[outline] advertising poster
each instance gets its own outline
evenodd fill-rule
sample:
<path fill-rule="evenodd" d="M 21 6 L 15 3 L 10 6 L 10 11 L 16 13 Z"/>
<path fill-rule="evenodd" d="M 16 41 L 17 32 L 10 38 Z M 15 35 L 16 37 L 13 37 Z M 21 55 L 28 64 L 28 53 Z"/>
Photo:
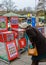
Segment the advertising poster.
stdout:
<path fill-rule="evenodd" d="M 26 39 L 25 38 L 21 38 L 21 40 L 20 38 L 18 42 L 21 50 L 23 48 L 26 47 Z"/>
<path fill-rule="evenodd" d="M 13 29 L 18 28 L 18 17 L 15 16 L 11 17 L 11 21 L 10 19 L 11 23 L 11 28 Z"/>
<path fill-rule="evenodd" d="M 7 32 L 2 32 L 3 36 L 1 37 L 3 37 L 3 41 L 6 42 L 7 42 L 11 41 L 15 39 L 15 35 L 14 32 L 10 31 L 5 31 Z"/>
<path fill-rule="evenodd" d="M 12 32 L 11 34 L 7 34 L 7 41 L 11 41 L 14 40 L 14 34 Z"/>
<path fill-rule="evenodd" d="M 6 45 L 7 52 L 9 61 L 13 60 L 18 57 L 18 51 L 17 47 L 15 43 L 15 41 L 10 41 L 12 42 L 7 42 Z"/>
<path fill-rule="evenodd" d="M 0 32 L 7 31 L 8 27 L 8 21 L 7 17 L 0 16 Z"/>
<path fill-rule="evenodd" d="M 12 16 L 10 20 L 11 22 L 11 27 L 13 32 L 14 30 L 15 34 L 15 38 L 19 37 L 18 36 L 18 31 L 17 30 L 19 26 L 18 25 L 18 17 L 14 16 L 13 17 Z"/>

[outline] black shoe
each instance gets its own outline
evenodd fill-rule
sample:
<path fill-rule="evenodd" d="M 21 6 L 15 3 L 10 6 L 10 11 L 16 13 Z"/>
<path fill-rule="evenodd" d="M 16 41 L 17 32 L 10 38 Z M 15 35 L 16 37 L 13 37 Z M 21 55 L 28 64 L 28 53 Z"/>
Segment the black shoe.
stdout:
<path fill-rule="evenodd" d="M 38 65 L 38 62 L 37 61 L 33 61 L 31 65 Z"/>

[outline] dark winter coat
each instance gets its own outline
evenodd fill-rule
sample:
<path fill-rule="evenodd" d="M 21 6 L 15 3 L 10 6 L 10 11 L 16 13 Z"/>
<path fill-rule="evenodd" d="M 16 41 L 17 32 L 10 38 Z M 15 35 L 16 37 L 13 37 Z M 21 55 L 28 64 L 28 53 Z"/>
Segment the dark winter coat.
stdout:
<path fill-rule="evenodd" d="M 46 39 L 42 34 L 40 31 L 37 31 L 39 30 L 30 26 L 29 25 L 26 29 L 26 32 L 29 38 L 32 43 L 33 47 L 35 44 L 38 51 L 38 55 L 41 55 L 46 54 Z"/>

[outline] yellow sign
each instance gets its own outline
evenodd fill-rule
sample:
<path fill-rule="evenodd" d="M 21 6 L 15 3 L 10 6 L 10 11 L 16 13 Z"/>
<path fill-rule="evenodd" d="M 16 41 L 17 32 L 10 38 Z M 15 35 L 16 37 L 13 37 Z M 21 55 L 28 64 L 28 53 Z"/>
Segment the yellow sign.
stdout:
<path fill-rule="evenodd" d="M 30 16 L 29 12 L 27 16 L 30 17 Z"/>

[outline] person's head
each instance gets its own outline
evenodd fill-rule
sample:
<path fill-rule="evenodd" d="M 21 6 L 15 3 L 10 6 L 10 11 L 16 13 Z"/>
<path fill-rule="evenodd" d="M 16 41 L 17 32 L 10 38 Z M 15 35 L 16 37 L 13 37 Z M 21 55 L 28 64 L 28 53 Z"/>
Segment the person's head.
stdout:
<path fill-rule="evenodd" d="M 26 32 L 29 37 L 29 38 L 33 38 L 36 37 L 37 33 L 36 35 L 36 30 L 32 27 L 31 26 L 27 26 L 26 31 Z"/>
<path fill-rule="evenodd" d="M 27 24 L 27 23 L 23 23 L 19 25 L 22 29 L 25 29 L 25 31 L 27 34 L 29 38 L 37 37 L 36 36 L 36 32 L 34 28 L 30 25 Z"/>
<path fill-rule="evenodd" d="M 27 22 L 23 22 L 19 24 L 18 24 L 20 28 L 24 29 L 28 26 Z"/>

